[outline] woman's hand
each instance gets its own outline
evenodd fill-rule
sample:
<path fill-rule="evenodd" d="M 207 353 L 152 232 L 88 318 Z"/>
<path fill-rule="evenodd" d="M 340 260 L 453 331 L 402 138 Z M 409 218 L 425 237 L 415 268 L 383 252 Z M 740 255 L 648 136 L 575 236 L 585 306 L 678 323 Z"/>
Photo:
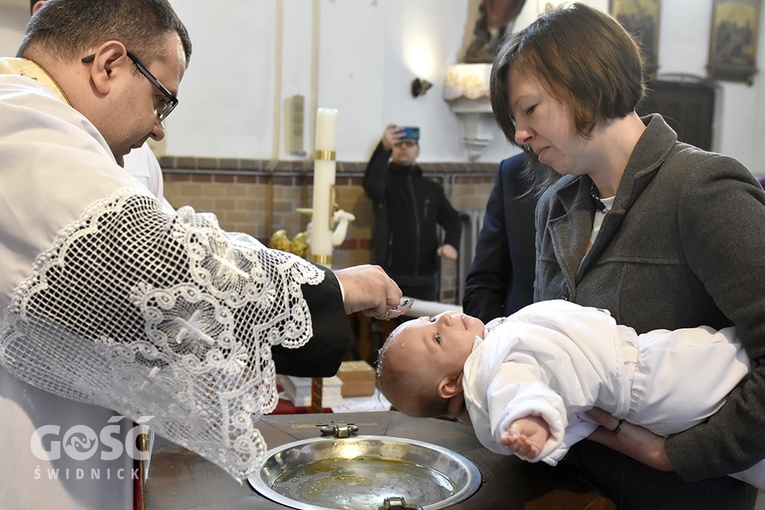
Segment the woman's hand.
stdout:
<path fill-rule="evenodd" d="M 657 435 L 642 427 L 625 422 L 616 435 L 612 432 L 618 427 L 620 420 L 599 408 L 594 408 L 586 414 L 600 426 L 587 438 L 626 455 L 655 469 L 663 471 L 675 471 L 674 467 L 668 459 L 664 446 L 665 438 Z"/>

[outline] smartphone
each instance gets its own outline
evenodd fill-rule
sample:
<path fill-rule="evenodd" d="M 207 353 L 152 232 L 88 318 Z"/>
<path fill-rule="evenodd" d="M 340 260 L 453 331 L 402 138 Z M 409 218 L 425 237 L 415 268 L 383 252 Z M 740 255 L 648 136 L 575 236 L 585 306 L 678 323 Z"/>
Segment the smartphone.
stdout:
<path fill-rule="evenodd" d="M 420 127 L 407 126 L 402 129 L 404 129 L 404 135 L 402 139 L 419 140 L 420 134 Z"/>

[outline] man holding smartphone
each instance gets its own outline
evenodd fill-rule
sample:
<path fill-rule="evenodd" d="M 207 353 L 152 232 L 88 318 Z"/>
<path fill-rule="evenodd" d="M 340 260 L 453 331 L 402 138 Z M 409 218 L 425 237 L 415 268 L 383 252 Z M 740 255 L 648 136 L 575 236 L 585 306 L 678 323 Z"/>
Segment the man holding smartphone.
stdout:
<path fill-rule="evenodd" d="M 375 222 L 373 243 L 374 261 L 383 267 L 399 286 L 405 296 L 431 301 L 438 301 L 438 268 L 439 256 L 455 261 L 461 234 L 461 224 L 458 212 L 452 207 L 441 185 L 423 176 L 423 170 L 415 163 L 420 151 L 419 143 L 420 132 L 418 127 L 406 127 L 389 124 L 385 129 L 384 133 L 365 170 L 364 189 L 373 203 Z M 438 224 L 444 229 L 443 242 L 439 237 L 437 229 Z"/>

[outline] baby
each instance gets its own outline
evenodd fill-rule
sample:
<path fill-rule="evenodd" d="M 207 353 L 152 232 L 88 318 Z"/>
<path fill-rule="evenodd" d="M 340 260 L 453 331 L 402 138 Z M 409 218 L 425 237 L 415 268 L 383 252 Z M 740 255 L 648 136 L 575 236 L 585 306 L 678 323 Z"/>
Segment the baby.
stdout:
<path fill-rule="evenodd" d="M 448 416 L 472 424 L 480 442 L 492 451 L 556 465 L 572 444 L 585 438 L 598 427 L 584 412 L 598 406 L 616 417 L 663 435 L 680 432 L 705 420 L 722 406 L 728 393 L 749 373 L 750 361 L 731 328 L 715 331 L 708 327 L 654 331 L 639 335 L 631 328 L 617 324 L 607 311 L 558 300 L 535 303 L 508 317 L 494 320 L 485 326 L 480 320 L 454 311 L 406 322 L 393 331 L 379 352 L 377 385 L 396 410 L 415 416 Z M 747 471 L 731 475 L 765 489 L 765 460 Z"/>

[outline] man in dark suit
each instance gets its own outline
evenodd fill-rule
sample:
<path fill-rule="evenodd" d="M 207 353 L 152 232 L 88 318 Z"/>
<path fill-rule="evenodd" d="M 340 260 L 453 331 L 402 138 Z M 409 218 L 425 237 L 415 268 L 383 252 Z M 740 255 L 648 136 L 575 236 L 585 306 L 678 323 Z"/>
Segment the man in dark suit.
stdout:
<path fill-rule="evenodd" d="M 500 163 L 494 187 L 488 201 L 483 225 L 476 248 L 474 259 L 466 280 L 463 307 L 464 312 L 487 322 L 494 318 L 509 315 L 533 301 L 533 285 L 535 274 L 535 233 L 534 212 L 538 198 L 532 189 L 532 181 L 525 171 L 525 155 L 521 153 L 505 160 Z"/>

